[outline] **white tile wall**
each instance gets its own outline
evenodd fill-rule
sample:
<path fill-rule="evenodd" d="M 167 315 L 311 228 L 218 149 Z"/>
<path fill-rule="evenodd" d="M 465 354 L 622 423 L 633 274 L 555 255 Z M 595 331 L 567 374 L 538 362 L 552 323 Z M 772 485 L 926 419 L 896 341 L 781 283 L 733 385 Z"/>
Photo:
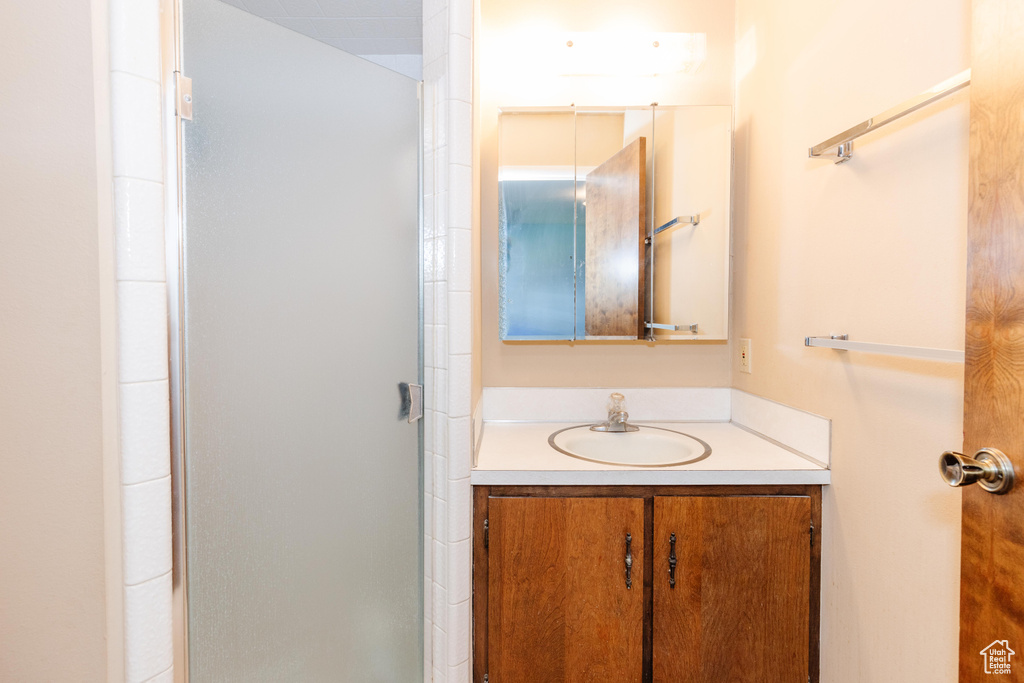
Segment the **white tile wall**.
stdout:
<path fill-rule="evenodd" d="M 152 382 L 124 383 L 120 384 L 120 431 L 122 483 L 127 485 L 140 483 L 169 476 L 170 472 L 169 413 L 169 387 L 166 379 Z"/>
<path fill-rule="evenodd" d="M 428 342 L 425 352 L 427 395 L 431 397 L 431 436 L 426 447 L 432 462 L 432 476 L 428 482 L 426 494 L 432 544 L 426 634 L 430 659 L 425 662 L 425 677 L 437 683 L 448 681 L 461 683 L 470 681 L 471 615 L 471 490 L 469 479 L 473 451 L 471 405 L 472 358 L 472 80 L 471 43 L 473 19 L 473 0 L 424 0 L 423 24 L 425 124 L 424 227 L 427 242 L 425 270 L 426 289 L 434 299 L 425 308 Z"/>
<path fill-rule="evenodd" d="M 470 230 L 460 228 L 450 227 L 448 231 L 447 244 L 447 259 L 448 287 L 449 291 L 470 292 L 472 287 L 471 273 L 472 269 L 472 234 Z"/>
<path fill-rule="evenodd" d="M 166 573 L 171 566 L 171 546 L 163 535 L 152 531 L 171 526 L 171 488 L 169 476 L 147 482 L 124 486 L 122 503 L 124 510 L 123 522 L 124 582 L 129 587 L 143 583 Z"/>
<path fill-rule="evenodd" d="M 470 292 L 450 291 L 448 295 L 448 320 L 449 324 L 448 343 L 448 351 L 451 356 L 472 354 L 472 296 Z"/>
<path fill-rule="evenodd" d="M 164 238 L 162 206 L 164 189 L 162 183 L 122 177 L 114 179 L 114 198 L 116 237 L 116 258 L 117 276 L 119 280 L 161 282 L 165 281 Z"/>
<path fill-rule="evenodd" d="M 121 382 L 146 382 L 168 379 L 167 295 L 165 283 L 153 282 L 121 281 L 118 285 L 119 378 Z"/>
<path fill-rule="evenodd" d="M 137 75 L 152 82 L 160 83 L 160 50 L 154 48 L 154 39 L 159 46 L 160 8 L 157 2 L 130 0 L 109 0 L 111 45 L 110 50 L 111 71 Z"/>
<path fill-rule="evenodd" d="M 469 169 L 472 164 L 472 139 L 465 136 L 458 135 L 458 131 L 465 130 L 471 130 L 472 124 L 472 103 L 463 101 L 453 101 L 450 106 L 450 113 L 449 128 L 455 133 L 451 135 L 450 156 L 451 163 L 458 164 Z"/>
<path fill-rule="evenodd" d="M 172 619 L 171 603 L 172 599 L 172 579 L 170 569 L 165 574 L 145 582 L 125 588 L 125 650 L 126 680 L 131 683 L 147 681 L 171 668 L 173 664 Z"/>
<path fill-rule="evenodd" d="M 133 73 L 116 71 L 111 73 L 111 115 L 114 176 L 162 182 L 161 113 L 160 83 Z M 112 44 L 118 41 L 120 37 L 111 35 Z M 158 48 L 159 41 L 152 48 Z M 154 0 L 143 0 L 148 3 Z"/>
<path fill-rule="evenodd" d="M 111 115 L 113 175 L 111 182 L 115 208 L 116 270 L 118 282 L 119 409 L 121 471 L 126 681 L 168 683 L 173 680 L 171 516 L 167 303 L 164 249 L 163 176 L 160 35 L 160 0 L 110 0 Z"/>
<path fill-rule="evenodd" d="M 173 668 L 169 668 L 162 673 L 148 680 L 146 683 L 173 683 L 174 679 L 174 672 Z"/>

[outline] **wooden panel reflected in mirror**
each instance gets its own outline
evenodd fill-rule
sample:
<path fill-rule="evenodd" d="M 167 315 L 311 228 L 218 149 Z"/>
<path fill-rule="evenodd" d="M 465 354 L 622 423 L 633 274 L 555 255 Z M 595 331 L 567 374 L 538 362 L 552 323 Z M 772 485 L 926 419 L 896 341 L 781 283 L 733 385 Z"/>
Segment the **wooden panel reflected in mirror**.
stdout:
<path fill-rule="evenodd" d="M 645 277 L 644 256 L 646 229 L 646 139 L 641 136 L 586 175 L 585 188 L 587 212 L 585 298 L 586 303 L 585 332 L 587 339 L 637 339 L 645 334 L 643 306 Z"/>

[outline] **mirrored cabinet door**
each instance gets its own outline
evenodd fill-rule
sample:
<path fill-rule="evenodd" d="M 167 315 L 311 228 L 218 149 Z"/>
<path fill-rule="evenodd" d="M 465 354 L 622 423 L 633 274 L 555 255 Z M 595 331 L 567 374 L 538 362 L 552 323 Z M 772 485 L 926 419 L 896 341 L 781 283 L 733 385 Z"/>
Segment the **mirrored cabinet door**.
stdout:
<path fill-rule="evenodd" d="M 649 231 L 650 205 L 650 135 L 651 109 L 636 110 L 615 109 L 576 111 L 576 131 L 577 231 L 583 231 L 582 273 L 577 272 L 577 302 L 582 292 L 584 315 L 582 335 L 577 329 L 577 338 L 591 340 L 635 340 L 645 335 L 645 238 Z"/>
<path fill-rule="evenodd" d="M 657 107 L 654 120 L 654 217 L 652 292 L 650 300 L 653 322 L 683 328 L 677 330 L 653 328 L 655 339 L 728 339 L 730 263 L 732 140 L 732 106 L 679 106 L 675 107 Z"/>

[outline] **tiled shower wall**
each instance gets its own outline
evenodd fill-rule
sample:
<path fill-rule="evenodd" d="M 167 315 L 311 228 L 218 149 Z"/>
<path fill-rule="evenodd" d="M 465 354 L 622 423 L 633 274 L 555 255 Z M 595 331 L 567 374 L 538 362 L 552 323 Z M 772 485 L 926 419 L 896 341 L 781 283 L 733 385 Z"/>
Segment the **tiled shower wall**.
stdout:
<path fill-rule="evenodd" d="M 423 8 L 424 52 L 424 184 L 425 382 L 428 395 L 425 452 L 425 593 L 428 604 L 425 613 L 425 680 L 460 682 L 470 681 L 472 568 L 470 467 L 471 463 L 472 282 L 472 0 L 425 0 Z"/>
<path fill-rule="evenodd" d="M 161 92 L 160 13 L 158 0 L 110 0 L 111 127 L 118 320 L 118 363 L 124 595 L 125 679 L 130 683 L 173 680 L 172 611 L 171 500 L 169 416 L 167 295 L 164 257 L 163 168 Z"/>

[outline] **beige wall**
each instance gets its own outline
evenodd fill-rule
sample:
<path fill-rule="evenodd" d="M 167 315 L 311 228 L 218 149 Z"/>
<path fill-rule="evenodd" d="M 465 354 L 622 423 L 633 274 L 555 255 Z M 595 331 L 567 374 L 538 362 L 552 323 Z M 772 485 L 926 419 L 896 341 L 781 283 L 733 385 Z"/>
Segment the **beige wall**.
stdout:
<path fill-rule="evenodd" d="M 709 0 L 681 3 L 670 0 L 653 0 L 640 4 L 609 0 L 565 0 L 555 3 L 544 0 L 480 0 L 480 27 L 476 50 L 476 97 L 478 116 L 473 138 L 479 150 L 480 308 L 482 386 L 728 386 L 730 371 L 729 346 L 723 342 L 673 342 L 654 345 L 641 342 L 500 342 L 498 335 L 497 115 L 499 107 L 532 106 L 590 106 L 619 105 L 732 104 L 734 22 L 733 3 Z M 536 29 L 607 31 L 625 26 L 653 31 L 707 33 L 708 57 L 697 74 L 634 78 L 540 76 L 517 69 L 517 56 L 529 48 L 529 42 L 513 43 L 514 50 L 504 51 L 511 37 Z"/>
<path fill-rule="evenodd" d="M 0 101 L 4 119 L 0 129 L 0 316 L 0 678 L 6 682 L 86 682 L 107 680 L 107 598 L 105 589 L 104 438 L 101 386 L 101 330 L 100 235 L 97 176 L 97 133 L 94 96 L 92 17 L 90 3 L 43 1 L 0 3 Z"/>
<path fill-rule="evenodd" d="M 734 336 L 753 339 L 753 375 L 734 370 L 733 386 L 833 418 L 832 486 L 825 489 L 822 594 L 822 680 L 830 683 L 953 682 L 957 676 L 960 495 L 940 482 L 935 461 L 943 450 L 960 448 L 962 440 L 962 366 L 803 347 L 804 336 L 846 332 L 853 340 L 963 349 L 966 227 L 968 108 L 966 91 L 858 141 L 853 160 L 841 166 L 807 158 L 805 149 L 969 67 L 970 3 L 966 0 L 829 0 L 737 0 L 737 70 Z"/>

